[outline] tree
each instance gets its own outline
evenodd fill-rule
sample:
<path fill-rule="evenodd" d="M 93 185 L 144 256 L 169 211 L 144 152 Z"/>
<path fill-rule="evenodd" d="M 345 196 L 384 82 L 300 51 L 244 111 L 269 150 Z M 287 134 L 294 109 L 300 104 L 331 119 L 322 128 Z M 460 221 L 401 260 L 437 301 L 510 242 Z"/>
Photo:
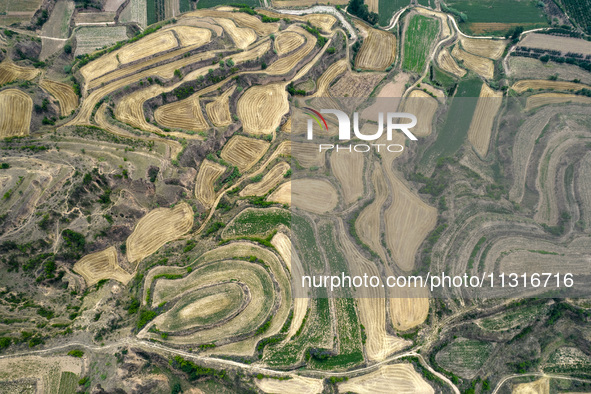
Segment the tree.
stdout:
<path fill-rule="evenodd" d="M 363 0 L 350 0 L 347 10 L 350 13 L 364 20 L 373 25 L 377 23 L 379 19 L 379 15 L 376 13 L 368 11 L 368 7 Z"/>

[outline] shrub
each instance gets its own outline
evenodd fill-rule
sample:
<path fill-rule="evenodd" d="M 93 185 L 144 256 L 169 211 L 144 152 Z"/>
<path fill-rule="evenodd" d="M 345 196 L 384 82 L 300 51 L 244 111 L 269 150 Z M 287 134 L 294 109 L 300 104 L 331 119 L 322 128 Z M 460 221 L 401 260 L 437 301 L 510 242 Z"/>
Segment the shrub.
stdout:
<path fill-rule="evenodd" d="M 69 357 L 70 356 L 79 358 L 83 357 L 84 353 L 83 351 L 78 349 L 75 349 L 68 352 Z"/>

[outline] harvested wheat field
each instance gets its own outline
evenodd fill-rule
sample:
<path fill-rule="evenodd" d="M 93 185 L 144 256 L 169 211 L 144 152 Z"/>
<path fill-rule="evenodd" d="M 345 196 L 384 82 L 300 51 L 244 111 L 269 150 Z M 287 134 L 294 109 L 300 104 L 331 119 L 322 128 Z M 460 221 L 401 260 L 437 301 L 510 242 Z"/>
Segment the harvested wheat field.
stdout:
<path fill-rule="evenodd" d="M 281 125 L 280 130 L 280 131 L 288 133 L 292 133 L 291 132 L 292 116 L 288 117 L 286 121 Z"/>
<path fill-rule="evenodd" d="M 188 98 L 158 107 L 154 113 L 154 117 L 157 123 L 168 128 L 179 128 L 194 131 L 201 131 L 206 130 L 209 126 L 203 114 L 198 95 L 193 95 Z"/>
<path fill-rule="evenodd" d="M 281 185 L 267 197 L 267 201 L 275 202 L 283 204 L 291 204 L 291 180 Z"/>
<path fill-rule="evenodd" d="M 256 41 L 257 37 L 256 33 L 250 28 L 244 27 L 246 28 L 237 27 L 233 21 L 229 19 L 221 18 L 213 18 L 225 30 L 228 35 L 232 40 L 237 48 L 244 49 L 248 47 L 251 44 Z"/>
<path fill-rule="evenodd" d="M 420 137 L 429 136 L 432 132 L 433 119 L 438 107 L 438 101 L 426 93 L 420 90 L 413 90 L 404 101 L 403 107 L 405 112 L 414 114 L 417 118 L 417 125 L 412 130 L 415 135 Z"/>
<path fill-rule="evenodd" d="M 162 130 L 146 121 L 143 106 L 146 101 L 164 92 L 170 92 L 186 82 L 207 74 L 210 67 L 203 67 L 190 72 L 180 81 L 175 84 L 164 87 L 157 84 L 136 91 L 123 97 L 117 104 L 115 114 L 118 119 L 134 127 L 162 134 Z M 93 91 L 83 103 L 84 113 L 82 108 L 78 115 L 71 123 L 76 124 L 83 124 L 92 109 L 89 105 L 99 97 L 124 86 L 126 82 L 134 82 L 140 79 L 139 75 L 154 75 L 165 78 L 172 78 L 176 69 L 200 60 L 214 58 L 214 52 L 203 52 L 192 56 L 184 57 L 178 60 L 116 81 L 100 89 Z M 260 56 L 269 49 L 271 43 L 267 42 L 250 50 L 241 52 L 232 57 L 236 64 L 256 58 Z M 193 98 L 213 92 L 227 83 L 223 81 L 205 88 L 194 94 Z M 230 57 L 220 59 L 226 61 Z M 210 68 L 220 67 L 217 65 Z M 93 99 L 89 100 L 92 95 Z"/>
<path fill-rule="evenodd" d="M 542 378 L 532 382 L 527 383 L 523 383 L 515 385 L 512 391 L 512 394 L 550 394 L 550 380 L 547 378 Z"/>
<path fill-rule="evenodd" d="M 249 28 L 255 31 L 258 36 L 265 37 L 277 32 L 279 28 L 279 23 L 263 23 L 260 19 L 255 16 L 240 12 L 226 12 L 213 9 L 203 9 L 201 10 L 195 11 L 184 14 L 184 17 L 190 18 L 191 17 L 203 17 L 226 18 L 232 20 L 237 26 Z"/>
<path fill-rule="evenodd" d="M 199 172 L 196 178 L 195 187 L 195 196 L 205 207 L 209 208 L 214 202 L 216 197 L 214 189 L 214 183 L 217 178 L 225 172 L 226 167 L 220 164 L 204 159 L 200 166 Z"/>
<path fill-rule="evenodd" d="M 503 93 L 492 90 L 486 83 L 483 83 L 475 110 L 468 133 L 468 138 L 470 142 L 481 157 L 485 157 L 488 151 L 489 144 L 494 121 L 502 103 Z"/>
<path fill-rule="evenodd" d="M 259 389 L 266 393 L 302 394 L 315 394 L 323 392 L 323 381 L 320 379 L 316 379 L 299 376 L 294 376 L 290 379 L 286 380 L 271 379 L 269 378 L 259 379 L 255 379 L 255 383 Z"/>
<path fill-rule="evenodd" d="M 38 69 L 30 67 L 22 67 L 13 63 L 8 60 L 4 60 L 0 65 L 0 86 L 13 81 L 18 80 L 31 80 L 37 76 L 40 72 Z"/>
<path fill-rule="evenodd" d="M 120 78 L 125 78 L 128 84 L 150 76 L 159 76 L 167 79 L 172 78 L 175 69 L 180 69 L 192 63 L 202 60 L 208 56 L 213 57 L 215 53 L 210 51 L 197 53 L 198 54 L 183 57 L 168 64 L 163 64 L 198 47 L 200 45 L 194 45 L 189 47 L 173 50 L 133 64 L 114 70 L 104 69 L 97 66 L 95 70 L 86 77 L 87 89 L 94 89 L 109 83 L 118 83 Z M 105 62 L 108 62 L 109 58 L 113 53 L 103 56 L 83 67 L 80 72 L 85 71 L 85 68 L 95 64 L 99 65 Z M 86 70 L 87 73 L 92 70 Z"/>
<path fill-rule="evenodd" d="M 118 262 L 116 248 L 112 246 L 104 250 L 87 255 L 75 263 L 73 270 L 77 273 L 83 276 L 88 286 L 91 286 L 103 279 L 114 279 L 126 285 L 132 277 L 132 275 L 122 269 Z"/>
<path fill-rule="evenodd" d="M 292 268 L 292 257 L 297 260 L 297 254 L 292 254 L 293 250 L 291 240 L 286 234 L 282 232 L 277 232 L 271 240 L 271 244 L 275 247 L 280 255 L 289 271 L 291 272 Z"/>
<path fill-rule="evenodd" d="M 309 15 L 303 16 L 306 22 L 310 22 L 312 25 L 317 27 L 326 32 L 330 32 L 337 19 L 333 15 L 327 14 L 307 14 Z"/>
<path fill-rule="evenodd" d="M 237 106 L 237 114 L 241 121 L 245 132 L 255 134 L 272 134 L 280 124 L 282 118 L 289 110 L 289 106 L 287 98 L 287 92 L 284 84 L 270 84 L 262 86 L 254 86 L 245 91 L 238 101 Z"/>
<path fill-rule="evenodd" d="M 127 251 L 127 256 L 129 263 L 137 265 L 144 258 L 155 252 L 163 245 L 178 238 L 189 231 L 193 224 L 193 210 L 188 204 L 183 202 L 178 204 L 172 208 L 158 208 L 151 211 L 141 219 L 138 222 L 133 232 L 126 241 Z"/>
<path fill-rule="evenodd" d="M 312 35 L 298 26 L 293 25 L 289 27 L 289 31 L 293 31 L 305 37 L 305 44 L 295 51 L 287 55 L 280 58 L 271 64 L 266 70 L 267 73 L 273 75 L 281 75 L 286 74 L 293 70 L 295 66 L 299 63 L 315 48 L 317 39 Z M 298 79 L 305 67 L 303 67 L 294 78 L 296 80 Z"/>
<path fill-rule="evenodd" d="M 214 58 L 215 52 L 202 52 L 165 64 L 141 71 L 135 65 L 122 70 L 117 71 L 105 76 L 107 82 L 105 86 L 101 86 L 91 92 L 83 101 L 79 108 L 78 115 L 68 124 L 89 124 L 94 107 L 102 98 L 139 80 L 152 76 L 168 79 L 174 77 L 174 70 L 202 60 Z M 143 104 L 146 100 L 163 92 L 172 90 L 178 86 L 181 82 L 166 88 L 156 84 L 144 89 L 137 90 L 125 96 L 117 104 L 116 115 L 118 119 L 129 122 L 132 126 L 160 132 L 158 128 L 146 122 L 143 110 Z M 112 82 L 107 83 L 113 75 L 122 72 L 122 78 Z M 146 67 L 153 62 L 163 59 L 159 56 L 158 58 L 147 61 L 142 65 Z M 184 76 L 187 80 L 194 73 L 202 72 L 202 68 Z M 90 85 L 100 81 L 102 77 L 93 81 Z M 88 64 L 91 65 L 104 57 L 100 58 Z M 204 70 L 202 74 L 206 74 L 208 70 Z M 169 57 L 170 53 L 162 56 Z M 194 75 L 195 79 L 200 75 Z"/>
<path fill-rule="evenodd" d="M 590 86 L 578 83 L 561 81 L 543 80 L 521 80 L 512 85 L 511 89 L 518 93 L 523 93 L 529 89 L 536 90 L 558 90 L 569 91 L 573 90 L 576 91 L 580 90 L 584 88 L 588 89 L 591 88 Z"/>
<path fill-rule="evenodd" d="M 174 30 L 178 38 L 180 46 L 184 47 L 198 45 L 203 45 L 207 43 L 211 40 L 211 31 L 206 28 L 190 26 L 184 26 L 176 26 L 171 30 Z"/>
<path fill-rule="evenodd" d="M 113 52 L 106 54 L 80 68 L 80 72 L 84 79 L 87 86 L 89 82 L 106 74 L 117 69 L 119 65 L 119 62 L 116 56 L 116 52 Z"/>
<path fill-rule="evenodd" d="M 353 203 L 363 196 L 364 189 L 363 179 L 364 161 L 365 155 L 357 153 L 345 151 L 336 152 L 335 150 L 330 157 L 331 168 L 343 192 L 343 198 L 346 205 Z"/>
<path fill-rule="evenodd" d="M 463 37 L 465 36 L 460 36 L 460 41 L 462 46 L 464 50 L 472 54 L 483 57 L 488 58 L 495 60 L 500 59 L 503 54 L 505 48 L 507 44 L 507 40 L 482 39 Z"/>
<path fill-rule="evenodd" d="M 529 96 L 526 101 L 526 111 L 532 110 L 541 106 L 553 104 L 572 103 L 591 104 L 591 97 L 588 97 L 579 95 L 559 93 L 542 93 L 535 95 Z"/>
<path fill-rule="evenodd" d="M 346 72 L 330 89 L 330 95 L 333 97 L 353 97 L 357 98 L 368 97 L 373 90 L 377 83 L 383 79 L 384 75 L 383 73 L 358 73 Z"/>
<path fill-rule="evenodd" d="M 383 71 L 395 61 L 396 57 L 396 37 L 392 33 L 385 31 L 372 28 L 361 22 L 354 24 L 362 31 L 364 31 L 367 35 L 355 59 L 355 67 L 361 69 L 379 71 Z"/>
<path fill-rule="evenodd" d="M 463 50 L 458 46 L 460 45 L 455 45 L 452 51 L 452 56 L 459 60 L 463 61 L 463 66 L 473 71 L 479 75 L 487 79 L 492 79 L 494 76 L 494 64 L 492 60 L 482 57 L 474 55 Z"/>
<path fill-rule="evenodd" d="M 281 182 L 284 178 L 285 173 L 289 170 L 290 166 L 287 162 L 281 162 L 274 166 L 269 172 L 265 174 L 261 181 L 249 184 L 238 194 L 241 196 L 262 196 L 269 192 L 273 188 Z"/>
<path fill-rule="evenodd" d="M 134 43 L 124 47 L 117 52 L 117 57 L 121 64 L 125 64 L 151 56 L 177 47 L 178 43 L 174 33 L 170 30 L 163 31 L 160 31 L 150 34 Z M 196 32 L 201 31 L 204 37 L 211 36 L 211 32 L 209 30 L 196 28 Z"/>
<path fill-rule="evenodd" d="M 420 374 L 415 371 L 411 364 L 398 364 L 382 366 L 378 370 L 359 377 L 352 378 L 345 382 L 338 384 L 339 392 L 352 392 L 360 394 L 400 393 L 417 394 L 429 394 L 435 392 L 433 388 L 424 380 Z"/>
<path fill-rule="evenodd" d="M 209 119 L 214 125 L 218 127 L 222 127 L 230 125 L 232 121 L 231 115 L 229 107 L 229 97 L 232 95 L 236 88 L 236 86 L 232 86 L 232 87 L 226 90 L 223 94 L 218 97 L 213 101 L 205 105 L 206 113 Z"/>
<path fill-rule="evenodd" d="M 317 145 L 312 143 L 300 142 L 293 142 L 291 150 L 292 157 L 297 160 L 298 164 L 306 168 L 309 168 L 314 166 L 319 167 L 323 167 L 325 164 L 325 152 L 320 152 Z"/>
<path fill-rule="evenodd" d="M 282 56 L 298 48 L 305 43 L 305 39 L 302 35 L 292 31 L 286 31 L 278 34 L 274 41 L 274 48 L 276 51 L 278 56 Z"/>
<path fill-rule="evenodd" d="M 422 287 L 412 288 L 403 288 L 397 287 L 390 290 L 389 295 L 389 314 L 394 328 L 401 331 L 405 331 L 413 328 L 421 324 L 427 319 L 429 310 L 429 294 L 427 289 Z"/>
<path fill-rule="evenodd" d="M 39 85 L 53 96 L 58 100 L 62 116 L 67 116 L 71 114 L 78 106 L 78 97 L 74 91 L 72 87 L 64 83 L 43 79 Z"/>
<path fill-rule="evenodd" d="M 0 115 L 0 138 L 4 138 L 18 136 L 25 136 L 29 134 L 33 102 L 30 96 L 23 92 L 17 89 L 7 89 L 0 91 Z"/>
<path fill-rule="evenodd" d="M 332 27 L 336 22 L 336 18 L 329 14 L 309 14 L 305 15 L 289 15 L 289 19 L 298 21 L 306 23 L 310 22 L 311 25 L 320 29 L 327 33 L 331 31 Z M 256 11 L 261 14 L 273 18 L 284 18 L 285 14 L 278 13 L 270 10 L 264 9 L 260 9 Z"/>
<path fill-rule="evenodd" d="M 337 192 L 332 184 L 325 180 L 306 178 L 294 180 L 285 184 L 280 187 L 268 197 L 268 201 L 273 201 L 290 204 L 299 209 L 310 212 L 319 214 L 331 211 L 335 208 L 338 202 L 338 196 Z"/>
<path fill-rule="evenodd" d="M 243 172 L 249 169 L 260 160 L 270 146 L 270 143 L 263 140 L 236 135 L 229 140 L 224 146 L 220 155 L 222 159 L 235 166 L 242 172 Z"/>
<path fill-rule="evenodd" d="M 466 74 L 466 70 L 465 70 L 459 66 L 450 54 L 448 50 L 444 47 L 439 53 L 437 57 L 437 61 L 440 67 L 445 71 L 457 76 L 461 78 Z"/>
<path fill-rule="evenodd" d="M 385 202 L 388 196 L 388 189 L 381 166 L 377 165 L 372 172 L 372 185 L 375 191 L 375 198 L 366 208 L 362 210 L 355 222 L 355 229 L 361 240 L 366 244 L 381 257 L 383 261 L 386 261 L 386 256 L 381 241 L 381 233 L 380 228 L 381 216 L 381 209 Z"/>
<path fill-rule="evenodd" d="M 428 234 L 434 229 L 437 218 L 437 209 L 424 202 L 414 193 L 393 173 L 386 173 L 391 183 L 391 192 L 392 204 L 385 210 L 385 241 L 392 254 L 392 258 L 401 269 L 405 271 L 410 271 L 414 268 L 415 256 L 419 247 Z"/>
<path fill-rule="evenodd" d="M 322 75 L 318 78 L 317 83 L 317 88 L 316 92 L 311 97 L 321 97 L 329 95 L 328 89 L 333 81 L 340 75 L 345 72 L 348 68 L 348 63 L 347 59 L 342 59 L 330 65 Z"/>

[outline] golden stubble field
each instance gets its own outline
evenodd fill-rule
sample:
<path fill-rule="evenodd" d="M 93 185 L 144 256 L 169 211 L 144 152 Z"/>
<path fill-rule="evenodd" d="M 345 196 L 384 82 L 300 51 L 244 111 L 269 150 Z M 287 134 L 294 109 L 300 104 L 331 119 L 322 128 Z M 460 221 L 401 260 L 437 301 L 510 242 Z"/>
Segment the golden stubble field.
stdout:
<path fill-rule="evenodd" d="M 211 207 L 215 200 L 216 196 L 214 189 L 214 183 L 216 179 L 226 171 L 226 167 L 222 165 L 206 159 L 204 159 L 201 164 L 196 180 L 195 189 L 195 195 L 199 202 L 206 207 Z"/>
<path fill-rule="evenodd" d="M 355 24 L 365 37 L 362 45 L 355 59 L 355 67 L 361 69 L 377 71 L 383 71 L 388 67 L 393 64 L 396 59 L 396 37 L 391 33 L 383 30 L 375 29 L 362 22 L 356 22 Z"/>
<path fill-rule="evenodd" d="M 546 105 L 566 103 L 570 103 L 591 104 L 591 97 L 588 97 L 579 95 L 562 93 L 542 93 L 530 96 L 526 99 L 526 112 L 536 108 Z"/>
<path fill-rule="evenodd" d="M 30 67 L 23 67 L 15 64 L 11 61 L 7 59 L 0 63 L 0 86 L 13 81 L 18 80 L 31 80 L 35 78 L 40 72 L 38 69 Z"/>
<path fill-rule="evenodd" d="M 359 377 L 352 378 L 345 382 L 338 384 L 339 392 L 353 392 L 361 394 L 412 393 L 430 394 L 435 392 L 433 388 L 424 380 L 420 374 L 415 371 L 411 364 L 397 364 L 381 366 L 378 370 Z"/>
<path fill-rule="evenodd" d="M 518 93 L 523 93 L 529 89 L 536 90 L 542 90 L 577 91 L 584 88 L 588 89 L 591 88 L 590 86 L 578 83 L 572 82 L 561 81 L 545 80 L 521 80 L 512 85 L 511 89 Z"/>
<path fill-rule="evenodd" d="M 479 96 L 474 114 L 468 132 L 468 139 L 476 151 L 481 157 L 485 157 L 488 151 L 490 141 L 493 128 L 494 121 L 502 103 L 503 92 L 492 90 L 486 83 L 483 83 Z"/>
<path fill-rule="evenodd" d="M 30 96 L 18 89 L 5 89 L 0 92 L 0 117 L 0 138 L 27 136 L 29 133 L 30 125 L 33 106 L 33 102 Z"/>
<path fill-rule="evenodd" d="M 279 186 L 266 200 L 291 205 L 297 208 L 309 212 L 320 214 L 331 211 L 337 206 L 339 199 L 337 191 L 331 183 L 322 179 L 302 178 L 287 182 Z"/>
<path fill-rule="evenodd" d="M 509 41 L 503 40 L 484 39 L 470 38 L 462 36 L 460 38 L 460 42 L 464 50 L 472 54 L 479 56 L 496 60 L 500 59 L 508 42 Z"/>
<path fill-rule="evenodd" d="M 132 277 L 132 275 L 125 271 L 118 263 L 116 248 L 112 246 L 107 249 L 84 256 L 83 258 L 76 262 L 73 268 L 75 272 L 83 276 L 86 282 L 87 286 L 91 286 L 103 279 L 114 279 L 126 285 Z"/>
<path fill-rule="evenodd" d="M 494 64 L 492 60 L 479 56 L 470 53 L 460 48 L 460 45 L 455 45 L 451 53 L 452 56 L 458 60 L 463 61 L 463 66 L 473 71 L 479 75 L 487 79 L 492 79 L 494 76 Z"/>
<path fill-rule="evenodd" d="M 285 162 L 280 162 L 269 170 L 263 177 L 261 181 L 249 184 L 244 189 L 240 191 L 239 196 L 261 196 L 266 194 L 283 180 L 286 178 L 284 176 L 291 166 Z"/>
<path fill-rule="evenodd" d="M 444 48 L 439 51 L 437 57 L 437 61 L 439 65 L 443 70 L 448 72 L 461 78 L 466 74 L 466 70 L 465 70 L 458 65 L 447 49 L 448 48 Z"/>
<path fill-rule="evenodd" d="M 343 193 L 344 201 L 346 205 L 353 203 L 362 197 L 364 191 L 363 178 L 364 163 L 365 154 L 343 151 L 338 152 L 336 151 L 331 153 L 330 160 L 331 168 L 333 173 L 337 179 Z"/>
<path fill-rule="evenodd" d="M 413 134 L 420 137 L 428 136 L 432 133 L 433 121 L 434 116 L 438 108 L 438 101 L 425 92 L 420 90 L 413 90 L 403 102 L 403 112 L 413 113 L 417 118 L 417 124 L 413 129 Z"/>
<path fill-rule="evenodd" d="M 233 94 L 236 89 L 236 86 L 232 86 L 224 92 L 214 100 L 206 104 L 205 108 L 207 116 L 214 126 L 218 127 L 222 127 L 230 125 L 232 121 L 231 115 L 229 107 L 229 97 Z"/>
<path fill-rule="evenodd" d="M 158 208 L 151 211 L 141 219 L 138 222 L 133 232 L 126 241 L 127 249 L 127 259 L 133 266 L 137 266 L 141 260 L 155 252 L 162 246 L 168 242 L 175 240 L 190 230 L 193 224 L 193 209 L 186 203 L 182 202 L 171 208 Z"/>
<path fill-rule="evenodd" d="M 62 116 L 68 116 L 77 108 L 78 104 L 78 97 L 71 86 L 64 83 L 58 82 L 47 79 L 43 79 L 39 84 L 41 87 L 47 91 L 54 97 L 58 100 Z"/>
<path fill-rule="evenodd" d="M 258 162 L 269 148 L 270 143 L 266 141 L 254 138 L 251 138 L 240 135 L 236 135 L 229 140 L 223 148 L 220 155 L 222 159 L 235 166 L 242 172 L 246 171 Z"/>
<path fill-rule="evenodd" d="M 287 99 L 287 92 L 285 89 L 285 84 L 278 83 L 268 84 L 269 85 L 254 86 L 245 91 L 238 101 L 237 108 L 237 114 L 243 125 L 244 131 L 251 134 L 271 134 L 280 126 L 282 117 L 289 111 L 289 105 Z"/>

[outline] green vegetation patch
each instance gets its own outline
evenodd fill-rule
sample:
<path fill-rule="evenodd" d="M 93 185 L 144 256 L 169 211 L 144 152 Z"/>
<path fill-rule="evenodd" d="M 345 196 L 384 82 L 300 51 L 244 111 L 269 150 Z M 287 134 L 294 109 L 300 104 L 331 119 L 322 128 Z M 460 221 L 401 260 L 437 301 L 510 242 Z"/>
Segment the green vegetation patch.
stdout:
<path fill-rule="evenodd" d="M 480 320 L 479 325 L 485 329 L 493 331 L 500 331 L 509 329 L 520 325 L 525 326 L 546 312 L 547 307 L 544 305 L 533 305 L 529 306 L 510 309 L 504 312 Z"/>
<path fill-rule="evenodd" d="M 454 89 L 457 85 L 456 79 L 454 77 L 440 69 L 440 68 L 433 64 L 430 71 L 430 78 L 433 84 L 434 85 L 440 87 L 446 91 L 449 95 L 453 94 Z"/>
<path fill-rule="evenodd" d="M 392 18 L 392 16 L 402 8 L 410 4 L 410 0 L 379 0 L 378 10 L 379 18 L 378 23 L 382 26 L 387 26 Z"/>
<path fill-rule="evenodd" d="M 437 355 L 437 361 L 442 367 L 455 373 L 461 376 L 469 377 L 471 373 L 480 369 L 484 364 L 490 355 L 493 345 L 489 343 L 464 338 L 460 338 L 443 348 Z"/>
<path fill-rule="evenodd" d="M 518 25 L 520 25 L 528 28 L 549 26 L 540 1 L 535 0 L 447 0 L 448 11 L 458 16 L 462 15 L 459 19 L 465 22 L 461 24 L 460 28 L 468 33 L 479 34 L 504 34 Z M 571 0 L 575 3 L 579 0 Z"/>
<path fill-rule="evenodd" d="M 339 341 L 338 353 L 336 355 L 330 354 L 321 355 L 317 354 L 309 353 L 311 362 L 314 367 L 322 369 L 349 368 L 364 361 L 361 331 L 355 301 L 351 296 L 348 290 L 342 295 L 348 298 L 333 298 L 333 306 L 335 310 L 337 325 L 337 333 Z M 342 272 L 346 275 L 351 275 L 347 265 L 345 257 L 338 247 L 338 243 L 335 237 L 335 232 L 334 225 L 331 223 L 322 225 L 319 229 L 320 235 L 320 242 L 329 263 L 331 272 Z"/>
<path fill-rule="evenodd" d="M 191 1 L 189 0 L 179 0 L 179 8 L 181 13 L 187 12 L 191 10 Z"/>
<path fill-rule="evenodd" d="M 404 37 L 403 68 L 406 70 L 415 72 L 420 74 L 424 71 L 430 49 L 436 38 L 439 32 L 439 21 L 434 19 L 419 15 L 413 15 L 410 19 L 409 24 Z"/>
<path fill-rule="evenodd" d="M 232 0 L 199 0 L 197 3 L 197 8 L 200 9 L 205 8 L 209 8 L 221 5 L 236 5 L 234 4 L 246 5 L 252 7 L 259 7 L 261 3 L 257 0 L 238 0 L 240 1 Z"/>
<path fill-rule="evenodd" d="M 310 351 L 314 354 L 320 356 L 332 337 L 330 307 L 328 298 L 310 298 L 311 307 L 302 325 L 296 334 L 289 342 L 272 346 L 266 346 L 264 359 L 270 366 L 287 366 L 297 364 L 301 359 L 304 352 L 310 359 Z"/>
<path fill-rule="evenodd" d="M 563 7 L 570 18 L 574 20 L 587 34 L 591 34 L 591 14 L 589 11 L 591 8 L 591 0 L 560 0 L 559 2 Z"/>
<path fill-rule="evenodd" d="M 62 372 L 59 385 L 59 394 L 68 394 L 77 392 L 78 388 L 78 383 L 79 379 L 77 375 L 71 372 Z"/>
<path fill-rule="evenodd" d="M 308 220 L 301 216 L 296 215 L 292 215 L 292 220 L 291 225 L 293 237 L 291 241 L 295 243 L 304 271 L 312 273 L 317 272 L 322 272 L 324 268 L 324 264 L 321 257 L 320 251 L 318 247 L 317 238 L 314 229 Z"/>
<path fill-rule="evenodd" d="M 150 25 L 165 19 L 165 0 L 147 0 L 147 21 L 148 25 Z"/>
<path fill-rule="evenodd" d="M 482 84 L 480 79 L 475 78 L 463 80 L 459 84 L 455 96 L 452 98 L 445 122 L 434 143 L 426 149 L 422 159 L 422 163 L 441 157 L 452 157 L 465 141 L 476 106 Z"/>
<path fill-rule="evenodd" d="M 559 373 L 582 374 L 591 375 L 591 358 L 584 353 L 579 349 L 575 347 L 561 347 L 551 354 L 544 370 L 550 372 Z"/>
<path fill-rule="evenodd" d="M 239 214 L 225 229 L 222 235 L 224 239 L 234 238 L 248 236 L 259 236 L 266 237 L 275 229 L 282 224 L 289 227 L 291 220 L 291 213 L 286 210 L 278 208 L 269 208 L 267 209 L 246 209 Z"/>

